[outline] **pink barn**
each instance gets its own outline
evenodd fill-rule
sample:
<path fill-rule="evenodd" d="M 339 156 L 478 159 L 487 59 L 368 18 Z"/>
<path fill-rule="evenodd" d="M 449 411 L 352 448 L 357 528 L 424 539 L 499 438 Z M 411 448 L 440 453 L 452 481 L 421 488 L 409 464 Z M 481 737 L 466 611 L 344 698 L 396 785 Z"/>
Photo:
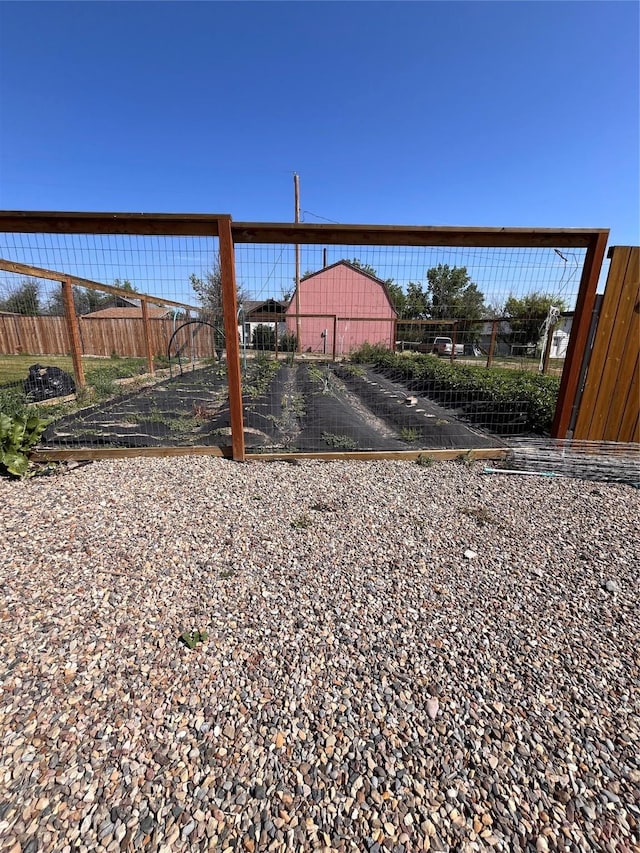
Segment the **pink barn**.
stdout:
<path fill-rule="evenodd" d="M 385 283 L 379 279 L 360 270 L 346 261 L 342 260 L 304 278 L 300 283 L 299 311 L 300 315 L 301 347 L 302 352 L 325 352 L 330 356 L 334 350 L 334 332 L 336 355 L 348 354 L 365 342 L 393 348 L 395 321 L 397 314 L 391 302 Z M 295 293 L 286 311 L 287 331 L 296 334 L 296 298 Z"/>

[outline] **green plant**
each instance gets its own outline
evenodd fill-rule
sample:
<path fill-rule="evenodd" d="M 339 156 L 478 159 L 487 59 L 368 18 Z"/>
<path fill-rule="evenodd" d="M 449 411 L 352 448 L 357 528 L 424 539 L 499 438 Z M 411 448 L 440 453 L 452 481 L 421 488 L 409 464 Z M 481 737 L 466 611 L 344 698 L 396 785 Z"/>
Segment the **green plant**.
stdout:
<path fill-rule="evenodd" d="M 198 643 L 205 642 L 208 638 L 208 633 L 205 631 L 185 631 L 180 635 L 179 640 L 190 649 L 194 649 Z"/>
<path fill-rule="evenodd" d="M 468 468 L 472 468 L 476 461 L 473 451 L 471 449 L 465 453 L 457 457 L 457 461 L 461 464 Z"/>
<path fill-rule="evenodd" d="M 28 451 L 36 445 L 48 423 L 35 415 L 16 415 L 12 417 L 0 412 L 0 473 L 6 476 L 21 477 L 27 473 L 28 465 Z"/>
<path fill-rule="evenodd" d="M 403 441 L 411 443 L 417 441 L 421 437 L 419 432 L 416 428 L 404 427 L 400 429 L 400 436 Z"/>
<path fill-rule="evenodd" d="M 495 368 L 487 370 L 484 366 L 451 363 L 426 354 L 395 354 L 383 348 L 365 345 L 351 358 L 371 363 L 380 371 L 394 378 L 410 383 L 413 392 L 430 398 L 442 405 L 460 409 L 469 421 L 489 428 L 500 434 L 514 434 L 530 432 L 539 434 L 549 432 L 554 415 L 560 382 L 560 377 L 524 371 Z"/>
<path fill-rule="evenodd" d="M 234 576 L 235 574 L 235 570 L 231 569 L 223 569 L 220 573 L 220 578 L 224 580 L 228 579 Z"/>
<path fill-rule="evenodd" d="M 279 343 L 279 349 L 283 352 L 294 353 L 297 349 L 297 337 L 293 332 L 285 331 L 280 338 Z"/>
<path fill-rule="evenodd" d="M 416 460 L 417 464 L 422 467 L 432 467 L 436 461 L 432 455 L 420 453 Z"/>
<path fill-rule="evenodd" d="M 342 434 L 335 434 L 324 432 L 322 434 L 322 440 L 331 447 L 347 451 L 357 449 L 357 441 L 349 436 Z"/>
<path fill-rule="evenodd" d="M 364 368 L 356 364 L 346 363 L 342 365 L 342 372 L 348 375 L 356 377 L 361 377 L 365 376 L 365 372 Z"/>
<path fill-rule="evenodd" d="M 311 526 L 312 522 L 311 518 L 307 514 L 303 514 L 298 517 L 292 520 L 291 525 L 294 529 L 305 529 Z"/>
<path fill-rule="evenodd" d="M 26 414 L 27 408 L 25 395 L 22 390 L 17 387 L 0 388 L 0 412 L 12 418 L 17 417 L 21 417 Z"/>
<path fill-rule="evenodd" d="M 271 351 L 275 350 L 276 333 L 272 326 L 264 324 L 259 324 L 254 330 L 252 338 L 252 346 L 254 350 L 265 351 Z"/>

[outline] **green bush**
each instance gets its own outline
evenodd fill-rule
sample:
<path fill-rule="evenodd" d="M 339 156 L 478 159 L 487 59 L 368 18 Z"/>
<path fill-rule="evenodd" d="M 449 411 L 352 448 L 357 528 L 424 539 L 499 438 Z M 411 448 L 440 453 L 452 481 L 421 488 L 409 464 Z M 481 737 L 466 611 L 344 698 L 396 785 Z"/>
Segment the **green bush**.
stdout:
<path fill-rule="evenodd" d="M 48 423 L 35 415 L 26 414 L 10 416 L 4 413 L 0 413 L 0 475 L 16 477 L 22 477 L 27 473 L 28 465 L 28 451 L 36 445 Z"/>
<path fill-rule="evenodd" d="M 391 378 L 409 383 L 413 392 L 426 396 L 447 407 L 461 409 L 469 420 L 505 434 L 520 432 L 546 433 L 550 430 L 555 411 L 561 378 L 532 372 L 453 363 L 422 354 L 397 355 L 384 348 L 363 345 L 352 360 L 371 364 Z"/>
<path fill-rule="evenodd" d="M 296 352 L 297 348 L 297 337 L 294 333 L 290 332 L 286 332 L 282 334 L 279 343 L 279 347 L 280 351 L 285 352 Z"/>
<path fill-rule="evenodd" d="M 275 330 L 271 325 L 259 324 L 254 330 L 252 338 L 252 345 L 254 350 L 271 351 L 275 350 Z"/>
<path fill-rule="evenodd" d="M 0 389 L 0 412 L 12 418 L 22 416 L 27 412 L 26 398 L 24 393 L 19 387 L 6 387 Z"/>

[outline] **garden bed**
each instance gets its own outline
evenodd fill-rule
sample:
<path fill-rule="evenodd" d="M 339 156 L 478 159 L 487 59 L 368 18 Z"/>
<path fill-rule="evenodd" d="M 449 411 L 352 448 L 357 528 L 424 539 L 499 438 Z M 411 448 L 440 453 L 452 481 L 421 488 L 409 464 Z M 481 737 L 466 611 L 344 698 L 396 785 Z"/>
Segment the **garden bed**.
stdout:
<path fill-rule="evenodd" d="M 248 452 L 402 451 L 428 449 L 460 449 L 496 447 L 497 439 L 461 422 L 451 412 L 422 396 L 408 403 L 406 387 L 370 369 L 316 362 L 286 363 L 263 359 L 250 362 L 243 384 L 245 446 Z M 221 367 L 208 367 L 171 378 L 63 416 L 47 427 L 39 449 L 227 446 L 232 444 L 226 375 Z"/>

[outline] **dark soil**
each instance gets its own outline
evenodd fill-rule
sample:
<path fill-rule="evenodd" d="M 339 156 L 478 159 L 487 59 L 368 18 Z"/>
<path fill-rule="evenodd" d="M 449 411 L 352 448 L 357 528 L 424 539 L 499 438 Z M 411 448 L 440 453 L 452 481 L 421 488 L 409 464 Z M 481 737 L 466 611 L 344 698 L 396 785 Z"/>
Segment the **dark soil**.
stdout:
<path fill-rule="evenodd" d="M 453 412 L 421 397 L 407 403 L 410 393 L 406 386 L 370 369 L 353 370 L 348 366 L 314 363 L 282 364 L 265 393 L 244 399 L 245 444 L 248 451 L 390 451 L 414 449 L 477 448 L 496 446 L 499 440 L 461 422 Z M 139 391 L 122 395 L 103 403 L 64 417 L 48 427 L 40 447 L 101 447 L 228 446 L 231 442 L 227 384 L 223 371 L 212 367 L 180 375 Z"/>

